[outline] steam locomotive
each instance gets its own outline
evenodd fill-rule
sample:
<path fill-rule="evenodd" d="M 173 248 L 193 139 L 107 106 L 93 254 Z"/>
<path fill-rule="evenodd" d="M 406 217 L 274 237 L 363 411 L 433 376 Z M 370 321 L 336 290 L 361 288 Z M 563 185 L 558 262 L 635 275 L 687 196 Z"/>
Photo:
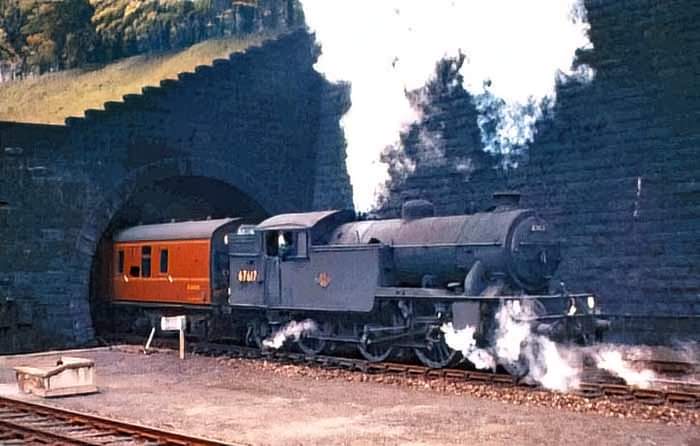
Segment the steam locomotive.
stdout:
<path fill-rule="evenodd" d="M 497 195 L 497 207 L 477 214 L 436 217 L 432 204 L 422 199 L 405 202 L 400 219 L 358 220 L 354 212 L 338 210 L 277 215 L 254 225 L 239 218 L 138 226 L 118 232 L 114 238 L 110 298 L 113 310 L 131 308 L 131 319 L 154 327 L 161 316 L 187 313 L 189 332 L 204 337 L 234 337 L 249 345 L 262 347 L 263 340 L 291 321 L 314 321 L 296 340 L 299 349 L 312 356 L 342 345 L 349 345 L 370 361 L 384 361 L 397 351 L 413 351 L 422 364 L 439 369 L 459 360 L 459 353 L 447 345 L 442 327 L 449 322 L 456 329 L 472 327 L 479 345 L 488 346 L 494 338 L 496 311 L 508 303 L 529 308 L 519 319 L 535 332 L 561 342 L 587 343 L 602 333 L 608 323 L 600 318 L 597 298 L 590 294 L 571 294 L 562 289 L 550 295 L 550 281 L 560 261 L 559 242 L 546 222 L 529 209 L 518 208 L 518 194 L 506 193 Z"/>

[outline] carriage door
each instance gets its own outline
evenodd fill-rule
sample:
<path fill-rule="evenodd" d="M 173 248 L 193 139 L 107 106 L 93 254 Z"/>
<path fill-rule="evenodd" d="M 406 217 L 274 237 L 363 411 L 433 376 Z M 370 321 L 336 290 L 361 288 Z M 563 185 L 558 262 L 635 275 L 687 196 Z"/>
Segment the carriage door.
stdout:
<path fill-rule="evenodd" d="M 270 306 L 275 306 L 281 304 L 280 261 L 280 253 L 279 249 L 281 233 L 278 231 L 267 231 L 264 238 L 265 244 L 264 267 L 265 286 L 264 297 L 265 305 Z"/>

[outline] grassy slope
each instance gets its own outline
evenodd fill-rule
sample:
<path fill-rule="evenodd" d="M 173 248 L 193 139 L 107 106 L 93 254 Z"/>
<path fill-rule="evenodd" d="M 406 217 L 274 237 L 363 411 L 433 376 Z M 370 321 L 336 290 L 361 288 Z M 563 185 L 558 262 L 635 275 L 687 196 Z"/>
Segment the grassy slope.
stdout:
<path fill-rule="evenodd" d="M 123 95 L 131 93 L 140 93 L 143 86 L 158 86 L 161 79 L 176 78 L 178 73 L 194 70 L 197 65 L 209 65 L 215 59 L 228 57 L 230 53 L 243 51 L 250 46 L 260 43 L 264 38 L 257 37 L 245 40 L 229 38 L 211 40 L 197 44 L 181 51 L 156 55 L 136 56 L 116 62 L 94 70 L 72 70 L 44 75 L 36 78 L 0 84 L 0 121 L 10 121 L 55 124 L 63 124 L 65 118 L 71 116 L 83 116 L 84 110 L 92 108 L 101 109 L 105 101 L 120 101 Z"/>

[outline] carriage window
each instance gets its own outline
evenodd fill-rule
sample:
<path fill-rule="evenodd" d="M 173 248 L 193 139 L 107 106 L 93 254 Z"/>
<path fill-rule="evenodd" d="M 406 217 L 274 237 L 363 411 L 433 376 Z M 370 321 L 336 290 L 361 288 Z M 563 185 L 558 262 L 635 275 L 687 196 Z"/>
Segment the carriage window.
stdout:
<path fill-rule="evenodd" d="M 140 273 L 140 270 L 139 266 L 131 266 L 129 274 L 132 277 L 139 277 Z"/>
<path fill-rule="evenodd" d="M 141 263 L 142 277 L 151 277 L 151 246 L 142 246 L 142 256 Z"/>
<path fill-rule="evenodd" d="M 168 260 L 169 254 L 167 249 L 161 249 L 160 254 L 160 272 L 163 273 L 167 273 L 168 271 Z"/>
<path fill-rule="evenodd" d="M 118 253 L 118 273 L 122 274 L 124 271 L 124 252 L 123 250 L 119 250 Z"/>

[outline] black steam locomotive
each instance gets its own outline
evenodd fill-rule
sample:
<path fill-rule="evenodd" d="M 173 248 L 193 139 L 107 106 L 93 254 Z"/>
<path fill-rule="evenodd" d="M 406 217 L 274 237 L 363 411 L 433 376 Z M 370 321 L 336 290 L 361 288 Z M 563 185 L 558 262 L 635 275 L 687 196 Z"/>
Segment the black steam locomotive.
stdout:
<path fill-rule="evenodd" d="M 307 354 L 318 354 L 339 344 L 354 345 L 365 358 L 371 361 L 382 361 L 398 350 L 412 350 L 422 363 L 437 368 L 452 364 L 459 354 L 447 345 L 441 327 L 450 322 L 455 329 L 473 326 L 478 344 L 487 345 L 493 338 L 496 311 L 508 302 L 526 306 L 531 310 L 519 322 L 528 324 L 534 332 L 565 342 L 586 342 L 599 335 L 607 323 L 599 318 L 596 298 L 589 294 L 571 294 L 563 290 L 550 295 L 550 280 L 560 261 L 559 243 L 547 223 L 532 211 L 517 207 L 518 194 L 499 194 L 499 205 L 488 212 L 465 215 L 435 217 L 432 204 L 423 200 L 408 201 L 403 207 L 401 219 L 358 221 L 352 211 L 329 211 L 276 215 L 256 225 L 226 223 L 229 233 L 222 235 L 224 241 L 210 244 L 228 247 L 228 271 L 210 269 L 212 287 L 227 275 L 229 286 L 220 299 L 214 291 L 207 312 L 194 314 L 190 321 L 235 332 L 250 345 L 258 346 L 279 328 L 293 321 L 313 321 L 297 339 L 298 347 Z M 157 296 L 148 296 L 150 313 L 159 315 L 174 311 L 172 302 L 160 309 L 153 302 L 159 300 Z M 220 253 L 212 253 L 212 258 L 221 258 Z M 219 259 L 213 266 L 226 264 Z"/>

